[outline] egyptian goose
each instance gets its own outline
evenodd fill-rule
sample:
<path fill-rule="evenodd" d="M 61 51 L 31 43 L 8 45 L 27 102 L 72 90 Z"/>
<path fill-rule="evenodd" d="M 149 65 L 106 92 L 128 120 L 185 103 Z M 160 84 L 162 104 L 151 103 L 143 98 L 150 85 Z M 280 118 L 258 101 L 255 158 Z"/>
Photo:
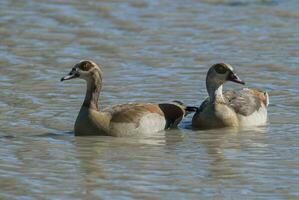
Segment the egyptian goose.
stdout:
<path fill-rule="evenodd" d="M 61 81 L 77 78 L 84 79 L 87 84 L 87 89 L 85 98 L 75 123 L 74 130 L 76 136 L 94 135 L 125 136 L 158 132 L 165 129 L 176 127 L 183 118 L 192 108 L 187 111 L 185 106 L 179 102 L 159 104 L 145 103 L 131 103 L 112 106 L 100 111 L 98 105 L 99 94 L 102 86 L 102 72 L 100 67 L 94 62 L 90 60 L 84 60 L 74 65 L 69 74 L 61 78 Z"/>
<path fill-rule="evenodd" d="M 236 75 L 232 66 L 224 63 L 219 63 L 212 66 L 209 70 L 206 77 L 206 86 L 209 96 L 201 105 L 193 116 L 192 122 L 192 126 L 196 128 L 205 129 L 227 127 L 254 126 L 264 125 L 267 121 L 267 107 L 269 103 L 269 97 L 267 92 L 260 91 L 256 89 L 250 89 L 246 88 L 236 91 L 227 91 L 223 93 L 222 89 L 225 82 L 230 81 L 241 84 L 246 84 Z"/>

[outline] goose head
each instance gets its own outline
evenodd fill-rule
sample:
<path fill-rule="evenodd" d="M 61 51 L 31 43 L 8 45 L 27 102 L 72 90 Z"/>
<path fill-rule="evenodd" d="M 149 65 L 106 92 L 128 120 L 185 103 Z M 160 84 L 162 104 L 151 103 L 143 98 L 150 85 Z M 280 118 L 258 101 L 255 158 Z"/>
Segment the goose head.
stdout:
<path fill-rule="evenodd" d="M 245 85 L 245 82 L 240 79 L 234 71 L 233 67 L 231 65 L 224 63 L 216 63 L 218 64 L 214 64 L 209 70 L 207 74 L 207 83 L 213 83 L 220 86 L 221 85 L 228 81 L 230 81 L 241 84 Z"/>
<path fill-rule="evenodd" d="M 88 82 L 93 82 L 96 80 L 102 80 L 102 72 L 99 66 L 94 62 L 90 60 L 83 60 L 78 63 L 74 65 L 70 72 L 65 76 L 61 78 L 61 81 L 63 81 L 77 78 L 85 80 Z"/>
<path fill-rule="evenodd" d="M 211 101 L 225 102 L 224 101 L 222 90 L 222 87 L 225 82 L 230 81 L 241 84 L 245 84 L 245 82 L 240 79 L 236 74 L 232 66 L 228 64 L 222 63 L 217 63 L 212 66 L 209 70 L 207 74 L 206 81 L 206 87 Z"/>

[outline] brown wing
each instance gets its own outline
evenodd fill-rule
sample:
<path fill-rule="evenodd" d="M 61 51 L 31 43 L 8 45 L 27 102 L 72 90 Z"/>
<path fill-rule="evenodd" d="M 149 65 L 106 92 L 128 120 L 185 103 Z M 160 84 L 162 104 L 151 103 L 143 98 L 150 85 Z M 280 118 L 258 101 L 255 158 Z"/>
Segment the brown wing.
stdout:
<path fill-rule="evenodd" d="M 139 124 L 139 122 L 141 118 L 147 114 L 151 113 L 155 113 L 160 115 L 164 117 L 166 121 L 166 129 L 172 127 L 177 126 L 177 124 L 181 121 L 184 116 L 185 112 L 183 106 L 179 105 L 175 103 L 156 104 L 144 103 L 135 103 L 131 104 L 126 104 L 118 105 L 105 109 L 104 112 L 108 112 L 110 113 L 112 117 L 111 122 L 134 123 L 137 127 Z"/>
<path fill-rule="evenodd" d="M 162 116 L 163 116 L 163 114 L 157 105 L 151 104 L 133 103 L 131 104 L 123 104 L 110 107 L 104 110 L 104 112 L 108 112 L 110 113 L 112 117 L 111 122 L 133 123 L 137 124 L 138 125 L 140 119 L 145 115 L 151 113 L 156 113 Z"/>
<path fill-rule="evenodd" d="M 246 116 L 248 116 L 259 109 L 261 107 L 262 103 L 266 105 L 267 105 L 267 94 L 254 89 L 242 89 L 244 90 L 236 91 L 225 91 L 224 96 L 228 105 L 234 109 L 236 113 Z"/>
<path fill-rule="evenodd" d="M 268 106 L 269 102 L 269 101 L 268 97 L 269 99 L 267 92 L 262 91 L 255 89 L 249 89 L 252 94 L 252 95 L 257 96 L 264 105 Z"/>

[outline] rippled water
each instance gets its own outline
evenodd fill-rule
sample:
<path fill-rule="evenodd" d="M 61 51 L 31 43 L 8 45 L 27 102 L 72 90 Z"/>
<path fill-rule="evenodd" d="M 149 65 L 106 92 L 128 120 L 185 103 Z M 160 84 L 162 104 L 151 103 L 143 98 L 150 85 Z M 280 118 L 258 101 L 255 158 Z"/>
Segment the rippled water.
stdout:
<path fill-rule="evenodd" d="M 5 0 L 0 2 L 0 139 L 0 199 L 184 199 L 257 199 L 299 199 L 299 127 L 298 123 L 299 91 L 298 87 L 299 63 L 299 5 L 297 0 L 247 0 L 190 0 L 182 1 L 162 0 L 96 1 L 62 0 L 49 1 L 43 0 L 11 1 Z M 210 65 L 219 61 L 231 63 L 249 86 L 266 89 L 271 97 L 269 111 L 269 126 L 242 130 L 227 129 L 206 131 L 193 131 L 189 129 L 190 116 L 183 122 L 180 129 L 167 131 L 148 137 L 124 138 L 102 137 L 73 137 L 72 127 L 85 93 L 84 81 L 75 80 L 63 84 L 58 81 L 78 60 L 89 58 L 104 65 L 104 85 L 101 97 L 101 107 L 127 102 L 166 102 L 176 99 L 191 105 L 198 105 L 206 97 L 205 74 Z M 225 89 L 241 87 L 228 82 Z"/>

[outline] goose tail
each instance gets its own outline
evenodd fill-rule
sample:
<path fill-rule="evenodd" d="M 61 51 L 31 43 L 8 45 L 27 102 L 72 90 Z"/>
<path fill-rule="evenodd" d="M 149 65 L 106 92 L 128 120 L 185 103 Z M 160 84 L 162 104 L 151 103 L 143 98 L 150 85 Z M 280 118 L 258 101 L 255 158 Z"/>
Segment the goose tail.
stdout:
<path fill-rule="evenodd" d="M 184 103 L 180 101 L 174 100 L 176 101 L 172 101 L 175 103 L 179 105 L 184 109 L 185 113 L 184 117 L 185 115 L 186 117 L 189 113 L 190 114 L 194 112 L 197 112 L 198 111 L 198 107 L 192 106 L 188 106 L 184 105 Z"/>

